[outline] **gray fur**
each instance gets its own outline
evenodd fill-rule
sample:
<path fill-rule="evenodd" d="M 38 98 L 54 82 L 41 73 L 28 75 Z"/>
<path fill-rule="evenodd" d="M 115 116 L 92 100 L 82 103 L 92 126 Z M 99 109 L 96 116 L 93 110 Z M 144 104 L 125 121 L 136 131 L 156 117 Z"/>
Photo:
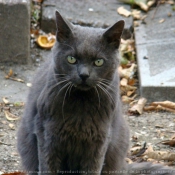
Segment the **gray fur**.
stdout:
<path fill-rule="evenodd" d="M 125 159 L 127 153 L 129 142 L 129 133 L 128 128 L 121 114 L 119 86 L 119 77 L 117 71 L 118 64 L 117 53 L 122 32 L 124 26 L 124 22 L 120 21 L 107 30 L 75 26 L 64 20 L 58 12 L 56 12 L 57 30 L 57 41 L 53 50 L 53 59 L 48 60 L 44 65 L 37 73 L 34 79 L 33 86 L 31 87 L 24 113 L 18 133 L 18 148 L 24 169 L 30 174 L 38 173 L 43 174 L 69 174 L 71 172 L 75 174 L 84 174 L 84 172 L 90 174 L 128 174 Z M 104 58 L 104 65 L 98 67 L 94 65 L 94 60 Z M 67 56 L 74 56 L 78 61 L 74 64 L 68 63 Z"/>

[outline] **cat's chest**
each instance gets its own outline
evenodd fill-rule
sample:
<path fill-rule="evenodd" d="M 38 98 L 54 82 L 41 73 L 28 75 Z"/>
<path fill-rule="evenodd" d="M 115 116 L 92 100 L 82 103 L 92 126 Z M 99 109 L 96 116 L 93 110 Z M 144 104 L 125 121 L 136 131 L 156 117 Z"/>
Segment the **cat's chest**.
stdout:
<path fill-rule="evenodd" d="M 107 132 L 106 131 L 107 127 L 107 123 L 105 124 L 103 123 L 102 125 L 101 121 L 98 121 L 97 118 L 89 116 L 85 119 L 76 118 L 70 119 L 64 122 L 62 126 L 62 127 L 59 132 L 59 135 L 62 140 L 66 140 L 64 139 L 69 138 L 76 140 L 93 141 L 102 140 L 105 136 Z"/>

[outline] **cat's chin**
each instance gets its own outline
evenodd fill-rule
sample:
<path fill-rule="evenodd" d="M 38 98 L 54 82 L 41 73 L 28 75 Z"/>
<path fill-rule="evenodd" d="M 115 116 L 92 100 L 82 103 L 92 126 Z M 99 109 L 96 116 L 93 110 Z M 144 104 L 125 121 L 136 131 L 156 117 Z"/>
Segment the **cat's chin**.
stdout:
<path fill-rule="evenodd" d="M 92 87 L 88 85 L 84 84 L 82 84 L 74 86 L 75 88 L 80 90 L 83 91 L 87 91 L 91 89 Z"/>

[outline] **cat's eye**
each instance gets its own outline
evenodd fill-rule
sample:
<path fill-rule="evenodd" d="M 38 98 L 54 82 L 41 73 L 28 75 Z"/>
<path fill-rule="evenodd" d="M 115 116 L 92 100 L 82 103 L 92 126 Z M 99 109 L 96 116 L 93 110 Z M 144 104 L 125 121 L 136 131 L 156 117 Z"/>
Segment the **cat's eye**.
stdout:
<path fill-rule="evenodd" d="M 103 65 L 104 63 L 104 59 L 98 59 L 94 62 L 95 64 L 95 65 L 99 67 Z"/>
<path fill-rule="evenodd" d="M 67 60 L 70 64 L 75 64 L 77 60 L 75 60 L 77 59 L 71 56 L 69 56 L 68 55 Z"/>

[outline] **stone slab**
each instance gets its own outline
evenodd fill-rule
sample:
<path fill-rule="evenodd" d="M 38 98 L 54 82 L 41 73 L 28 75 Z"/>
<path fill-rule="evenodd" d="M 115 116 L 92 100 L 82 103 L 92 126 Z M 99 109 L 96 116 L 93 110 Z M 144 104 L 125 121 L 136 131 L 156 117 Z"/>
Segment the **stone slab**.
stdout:
<path fill-rule="evenodd" d="M 124 19 L 126 23 L 125 28 L 126 29 L 126 35 L 130 35 L 127 32 L 127 31 L 132 25 L 132 17 L 127 18 L 120 16 L 117 12 L 117 8 L 123 5 L 126 9 L 130 10 L 130 6 L 119 2 L 116 0 L 85 0 L 45 0 L 42 5 L 42 13 L 41 28 L 46 32 L 52 32 L 54 33 L 56 29 L 55 22 L 55 11 L 58 10 L 64 17 L 70 21 L 75 24 L 79 24 L 85 26 L 101 27 L 105 28 L 112 25 L 116 22 L 121 19 Z"/>
<path fill-rule="evenodd" d="M 155 9 L 152 9 L 147 15 L 146 21 L 145 19 L 146 24 L 140 24 L 140 26 L 135 29 L 135 33 L 137 53 L 138 63 L 138 67 L 140 82 L 140 88 L 141 96 L 146 97 L 150 101 L 157 101 L 168 100 L 175 101 L 175 13 L 170 5 L 166 4 L 167 5 L 162 5 L 158 8 L 156 13 L 153 19 L 152 19 L 154 12 L 155 14 Z M 168 13 L 172 13 L 172 17 L 168 17 Z M 158 23 L 162 19 L 166 20 L 162 23 Z"/>
<path fill-rule="evenodd" d="M 0 0 L 0 62 L 9 62 L 22 63 L 26 63 L 29 61 L 30 47 L 30 0 Z"/>

